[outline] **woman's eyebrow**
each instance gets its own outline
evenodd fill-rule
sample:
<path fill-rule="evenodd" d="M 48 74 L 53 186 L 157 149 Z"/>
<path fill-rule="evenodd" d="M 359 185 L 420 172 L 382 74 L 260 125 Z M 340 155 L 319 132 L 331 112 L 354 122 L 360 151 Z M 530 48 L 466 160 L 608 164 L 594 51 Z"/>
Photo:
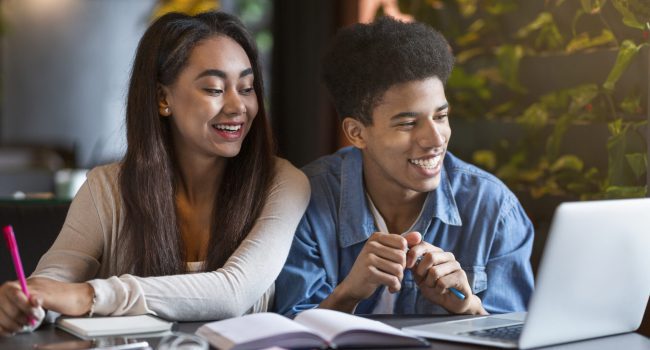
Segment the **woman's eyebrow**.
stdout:
<path fill-rule="evenodd" d="M 195 80 L 197 80 L 203 77 L 210 76 L 215 76 L 224 79 L 226 78 L 226 74 L 224 71 L 217 69 L 207 69 L 202 72 L 197 76 Z M 247 68 L 240 72 L 239 77 L 241 78 L 248 75 L 253 74 L 253 72 L 252 68 Z"/>

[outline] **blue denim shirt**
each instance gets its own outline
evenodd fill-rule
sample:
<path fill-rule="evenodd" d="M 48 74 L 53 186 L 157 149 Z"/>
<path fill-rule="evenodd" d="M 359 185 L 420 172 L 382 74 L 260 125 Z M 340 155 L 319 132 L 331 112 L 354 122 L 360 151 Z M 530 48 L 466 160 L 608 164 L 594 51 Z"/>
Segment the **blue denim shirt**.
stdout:
<path fill-rule="evenodd" d="M 454 254 L 466 273 L 473 293 L 481 298 L 484 308 L 492 314 L 525 310 L 533 289 L 533 277 L 529 259 L 532 247 L 534 231 L 531 223 L 517 199 L 502 182 L 492 175 L 460 160 L 448 152 L 445 157 L 439 187 L 427 195 L 421 215 L 413 228 L 422 234 L 424 240 Z M 371 210 L 367 203 L 363 181 L 361 151 L 349 147 L 315 161 L 303 168 L 310 181 L 312 190 L 310 203 L 297 229 L 287 262 L 275 284 L 276 292 L 274 311 L 289 315 L 315 307 L 330 294 L 339 283 L 347 276 L 366 241 L 377 230 Z M 421 295 L 410 270 L 406 269 L 395 305 L 395 314 L 447 314 L 443 308 L 430 302 Z M 354 313 L 371 314 L 384 287 L 380 287 L 370 298 L 361 301 Z"/>

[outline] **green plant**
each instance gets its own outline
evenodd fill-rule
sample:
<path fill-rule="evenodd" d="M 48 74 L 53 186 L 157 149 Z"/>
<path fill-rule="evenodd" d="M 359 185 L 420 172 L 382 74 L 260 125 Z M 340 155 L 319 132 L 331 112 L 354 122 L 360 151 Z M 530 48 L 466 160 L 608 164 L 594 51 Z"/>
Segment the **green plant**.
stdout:
<path fill-rule="evenodd" d="M 400 9 L 441 31 L 449 40 L 457 58 L 457 65 L 448 82 L 449 98 L 454 118 L 481 119 L 518 124 L 521 137 L 499 140 L 489 149 L 476 150 L 472 161 L 496 174 L 513 188 L 530 193 L 533 198 L 549 195 L 589 198 L 645 196 L 648 188 L 646 184 L 648 128 L 646 104 L 648 81 L 630 90 L 620 87 L 621 78 L 631 65 L 648 55 L 650 35 L 650 4 L 645 0 L 599 0 L 527 2 L 512 0 L 400 0 Z M 563 86 L 560 78 L 551 90 L 541 92 L 529 84 L 522 83 L 522 65 L 535 59 L 539 62 L 538 69 L 554 69 L 553 64 L 559 59 L 573 57 L 608 51 L 617 58 L 597 69 L 605 73 L 599 81 L 590 81 L 589 77 L 570 86 Z M 594 150 L 601 149 L 608 159 L 606 170 L 587 164 L 581 157 L 565 150 L 567 130 L 588 125 L 606 125 L 609 132 L 608 139 L 592 140 Z M 648 71 L 650 59 L 641 64 Z"/>
<path fill-rule="evenodd" d="M 220 6 L 219 0 L 158 0 L 157 4 L 152 15 L 153 19 L 160 17 L 165 14 L 171 12 L 178 12 L 193 15 L 206 11 L 218 9 Z"/>

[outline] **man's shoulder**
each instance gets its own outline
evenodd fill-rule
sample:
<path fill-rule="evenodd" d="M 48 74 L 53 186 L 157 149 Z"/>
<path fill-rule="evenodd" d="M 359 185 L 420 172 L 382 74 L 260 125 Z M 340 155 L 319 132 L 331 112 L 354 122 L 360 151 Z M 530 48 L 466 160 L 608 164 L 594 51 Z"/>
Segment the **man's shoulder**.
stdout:
<path fill-rule="evenodd" d="M 449 180 L 453 188 L 458 188 L 462 187 L 463 192 L 488 192 L 497 199 L 506 197 L 514 199 L 514 195 L 508 187 L 498 178 L 494 175 L 476 166 L 466 162 L 448 152 L 445 158 L 445 168 Z"/>
<path fill-rule="evenodd" d="M 344 147 L 336 152 L 319 158 L 301 168 L 301 169 L 312 182 L 320 178 L 339 179 L 341 174 L 344 161 L 347 157 L 352 156 L 354 152 L 358 152 L 352 147 Z"/>

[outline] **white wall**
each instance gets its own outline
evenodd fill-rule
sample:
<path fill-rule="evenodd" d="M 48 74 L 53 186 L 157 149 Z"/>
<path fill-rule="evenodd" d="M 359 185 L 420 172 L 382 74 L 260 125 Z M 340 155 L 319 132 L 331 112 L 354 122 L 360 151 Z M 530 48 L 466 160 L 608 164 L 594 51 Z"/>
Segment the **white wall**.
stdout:
<path fill-rule="evenodd" d="M 6 28 L 2 40 L 1 76 L 2 82 L 1 98 L 0 141 L 5 144 L 25 144 L 52 145 L 76 150 L 78 167 L 88 167 L 120 158 L 125 149 L 124 113 L 129 74 L 137 43 L 149 23 L 155 0 L 4 0 L 3 7 Z"/>

